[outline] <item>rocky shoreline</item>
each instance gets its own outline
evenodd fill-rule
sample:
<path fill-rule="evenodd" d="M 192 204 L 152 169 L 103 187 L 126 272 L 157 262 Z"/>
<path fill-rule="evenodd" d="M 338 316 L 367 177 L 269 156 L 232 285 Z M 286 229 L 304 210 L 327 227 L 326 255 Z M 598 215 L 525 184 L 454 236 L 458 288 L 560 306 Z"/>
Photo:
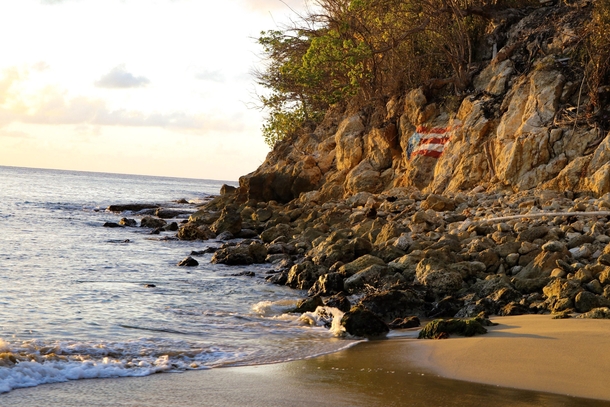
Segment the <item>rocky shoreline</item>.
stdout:
<path fill-rule="evenodd" d="M 581 59 L 583 29 L 595 14 L 593 1 L 580 1 L 569 4 L 545 2 L 498 21 L 495 29 L 477 49 L 480 62 L 472 66 L 472 87 L 451 99 L 423 85 L 360 103 L 338 103 L 330 107 L 321 123 L 307 125 L 278 142 L 259 169 L 241 178 L 239 188 L 224 186 L 218 195 L 179 226 L 177 237 L 183 240 L 225 240 L 211 261 L 228 265 L 269 264 L 268 281 L 309 292 L 297 308 L 298 312 L 315 311 L 321 304 L 345 311 L 344 327 L 352 316 L 362 322 L 347 332 L 373 336 L 384 334 L 390 328 L 412 326 L 417 318 L 471 318 L 483 315 L 510 315 L 552 313 L 563 318 L 573 312 L 600 317 L 610 315 L 610 137 L 608 127 L 610 90 L 606 85 L 584 95 L 588 69 Z"/>
<path fill-rule="evenodd" d="M 177 236 L 181 240 L 224 240 L 210 261 L 228 265 L 269 264 L 266 281 L 307 291 L 307 297 L 299 302 L 295 312 L 326 312 L 324 306 L 338 308 L 345 313 L 340 324 L 352 335 L 371 337 L 384 335 L 388 330 L 419 326 L 419 319 L 479 317 L 553 313 L 560 319 L 576 313 L 581 317 L 602 318 L 610 316 L 610 193 L 598 198 L 589 195 L 542 190 L 519 192 L 487 192 L 480 186 L 471 191 L 447 196 L 423 193 L 414 188 L 395 188 L 380 194 L 361 192 L 346 199 L 319 203 L 306 194 L 286 204 L 241 199 L 235 190 L 229 189 L 203 206 L 180 225 Z"/>

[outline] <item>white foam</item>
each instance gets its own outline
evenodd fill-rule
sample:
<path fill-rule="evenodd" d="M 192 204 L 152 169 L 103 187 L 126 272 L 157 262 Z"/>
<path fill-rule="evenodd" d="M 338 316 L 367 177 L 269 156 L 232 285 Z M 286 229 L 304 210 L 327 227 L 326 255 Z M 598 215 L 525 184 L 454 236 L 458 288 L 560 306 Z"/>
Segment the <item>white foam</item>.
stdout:
<path fill-rule="evenodd" d="M 296 300 L 281 300 L 279 301 L 262 301 L 255 304 L 251 308 L 253 312 L 263 317 L 267 317 L 278 316 L 285 313 L 296 306 Z"/>
<path fill-rule="evenodd" d="M 213 347 L 205 349 L 193 347 L 182 341 L 164 341 L 152 342 L 148 340 L 136 340 L 128 342 L 105 342 L 93 343 L 71 342 L 44 343 L 40 341 L 29 341 L 11 345 L 0 339 L 0 393 L 19 388 L 36 386 L 42 384 L 65 382 L 71 380 L 98 378 L 143 376 L 163 372 L 206 369 L 228 360 L 234 360 L 242 356 L 235 352 L 225 352 Z"/>
<path fill-rule="evenodd" d="M 340 337 L 345 336 L 345 330 L 340 322 L 344 314 L 343 312 L 338 309 L 333 307 L 320 306 L 313 312 L 307 312 L 302 314 L 298 319 L 301 323 L 312 326 L 321 326 L 328 327 L 333 336 Z"/>

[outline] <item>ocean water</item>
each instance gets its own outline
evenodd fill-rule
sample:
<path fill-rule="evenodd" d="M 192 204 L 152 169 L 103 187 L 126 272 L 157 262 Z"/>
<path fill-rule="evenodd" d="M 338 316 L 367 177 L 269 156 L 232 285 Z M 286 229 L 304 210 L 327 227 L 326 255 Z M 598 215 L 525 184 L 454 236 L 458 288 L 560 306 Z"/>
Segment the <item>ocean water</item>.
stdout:
<path fill-rule="evenodd" d="M 172 372 L 232 365 L 248 365 L 301 359 L 332 352 L 352 345 L 355 341 L 339 339 L 314 315 L 298 315 L 286 313 L 305 293 L 268 284 L 263 280 L 271 265 L 229 267 L 210 263 L 210 253 L 198 258 L 200 265 L 193 268 L 178 267 L 177 263 L 192 251 L 220 245 L 218 241 L 186 242 L 173 239 L 175 231 L 150 236 L 150 228 L 104 228 L 104 222 L 118 222 L 124 215 L 105 211 L 107 205 L 127 203 L 152 203 L 194 211 L 195 206 L 219 191 L 222 181 L 170 178 L 4 167 L 0 167 L 0 392 L 47 383 L 89 378 L 141 376 L 162 372 Z M 235 275 L 247 270 L 255 272 L 255 277 Z M 127 216 L 139 220 L 143 215 L 136 213 Z M 190 204 L 176 203 L 185 198 Z"/>

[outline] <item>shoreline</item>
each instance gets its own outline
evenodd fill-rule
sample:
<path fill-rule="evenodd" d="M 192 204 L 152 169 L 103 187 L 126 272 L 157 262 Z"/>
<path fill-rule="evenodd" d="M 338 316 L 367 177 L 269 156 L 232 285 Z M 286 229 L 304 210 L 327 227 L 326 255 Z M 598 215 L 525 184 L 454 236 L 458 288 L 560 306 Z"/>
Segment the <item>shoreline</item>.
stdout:
<path fill-rule="evenodd" d="M 610 389 L 599 385 L 609 376 L 599 373 L 610 358 L 610 352 L 599 355 L 610 342 L 604 335 L 606 320 L 553 320 L 548 316 L 501 317 L 499 326 L 493 327 L 488 334 L 471 338 L 453 338 L 446 340 L 420 340 L 397 338 L 362 343 L 339 352 L 313 358 L 277 364 L 218 368 L 208 370 L 175 374 L 167 373 L 138 378 L 80 380 L 16 390 L 0 396 L 0 405 L 23 406 L 37 405 L 58 406 L 94 405 L 99 406 L 221 406 L 236 405 L 259 406 L 327 406 L 427 406 L 432 405 L 455 406 L 481 405 L 494 406 L 610 406 Z M 538 373 L 542 360 L 547 373 L 528 386 L 528 380 Z M 527 359 L 515 360 L 507 349 L 517 352 L 529 351 Z M 570 358 L 556 357 L 546 361 L 547 354 L 560 355 L 570 348 Z M 579 370 L 573 360 L 596 361 L 594 365 L 583 364 Z M 566 393 L 588 398 L 567 397 Z"/>

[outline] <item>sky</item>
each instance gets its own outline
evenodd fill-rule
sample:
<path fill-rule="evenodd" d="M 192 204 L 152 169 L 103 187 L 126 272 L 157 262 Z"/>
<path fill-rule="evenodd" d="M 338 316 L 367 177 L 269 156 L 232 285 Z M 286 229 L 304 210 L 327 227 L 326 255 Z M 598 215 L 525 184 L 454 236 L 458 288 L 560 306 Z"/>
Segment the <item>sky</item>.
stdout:
<path fill-rule="evenodd" d="M 2 50 L 0 56 L 0 165 L 135 174 L 230 180 L 253 171 L 263 162 L 269 150 L 260 133 L 264 113 L 253 107 L 259 92 L 251 73 L 261 62 L 261 49 L 255 42 L 261 30 L 276 29 L 304 7 L 304 0 L 0 0 Z"/>

